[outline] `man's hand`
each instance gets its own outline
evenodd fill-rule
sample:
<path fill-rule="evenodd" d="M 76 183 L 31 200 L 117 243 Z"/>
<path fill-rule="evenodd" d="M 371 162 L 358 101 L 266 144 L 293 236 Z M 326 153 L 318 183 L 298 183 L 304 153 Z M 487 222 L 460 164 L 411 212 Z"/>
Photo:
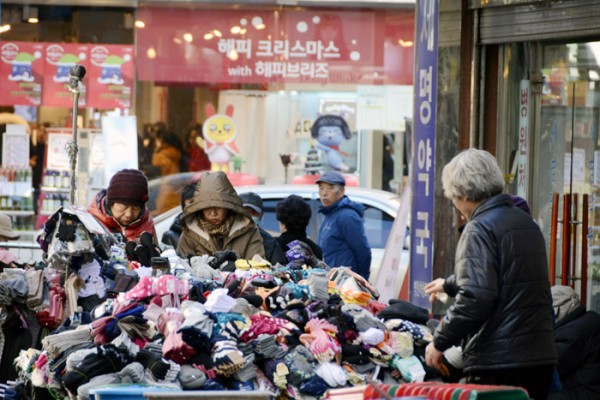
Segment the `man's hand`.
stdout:
<path fill-rule="evenodd" d="M 443 285 L 445 281 L 443 278 L 438 278 L 425 285 L 424 290 L 425 293 L 429 295 L 429 301 L 432 305 L 434 301 L 437 293 L 444 293 L 444 290 Z"/>
<path fill-rule="evenodd" d="M 442 364 L 443 353 L 436 349 L 433 342 L 430 342 L 426 348 L 425 358 L 427 366 L 431 367 L 438 370 L 441 368 Z"/>

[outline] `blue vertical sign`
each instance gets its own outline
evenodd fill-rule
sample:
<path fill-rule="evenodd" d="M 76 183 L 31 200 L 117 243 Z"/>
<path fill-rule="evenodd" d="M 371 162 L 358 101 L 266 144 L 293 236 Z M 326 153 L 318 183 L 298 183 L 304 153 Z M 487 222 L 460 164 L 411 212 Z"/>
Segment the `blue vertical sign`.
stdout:
<path fill-rule="evenodd" d="M 412 154 L 412 176 L 413 192 L 411 218 L 411 247 L 410 300 L 413 304 L 429 308 L 428 298 L 423 291 L 424 285 L 432 280 L 434 203 L 436 110 L 437 57 L 438 47 L 438 22 L 439 0 L 418 0 L 417 4 L 415 42 L 416 40 L 416 53 L 414 101 L 414 136 Z"/>

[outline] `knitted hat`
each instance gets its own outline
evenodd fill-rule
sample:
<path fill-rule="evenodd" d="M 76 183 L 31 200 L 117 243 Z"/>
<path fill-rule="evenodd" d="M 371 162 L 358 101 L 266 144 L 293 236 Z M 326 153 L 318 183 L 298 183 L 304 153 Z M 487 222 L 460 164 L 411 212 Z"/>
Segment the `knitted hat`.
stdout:
<path fill-rule="evenodd" d="M 145 204 L 148 200 L 148 182 L 146 177 L 142 171 L 135 169 L 123 169 L 115 174 L 110 181 L 107 192 L 107 198 L 109 202 L 121 201 L 129 203 L 140 203 Z"/>

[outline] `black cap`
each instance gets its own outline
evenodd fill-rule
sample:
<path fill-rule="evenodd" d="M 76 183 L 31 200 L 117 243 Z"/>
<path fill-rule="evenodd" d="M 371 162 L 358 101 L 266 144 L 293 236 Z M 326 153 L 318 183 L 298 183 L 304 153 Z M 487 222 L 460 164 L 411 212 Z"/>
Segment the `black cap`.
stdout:
<path fill-rule="evenodd" d="M 254 192 L 248 192 L 242 194 L 239 196 L 242 201 L 244 207 L 248 207 L 252 209 L 261 215 L 263 212 L 263 200 L 259 195 Z"/>

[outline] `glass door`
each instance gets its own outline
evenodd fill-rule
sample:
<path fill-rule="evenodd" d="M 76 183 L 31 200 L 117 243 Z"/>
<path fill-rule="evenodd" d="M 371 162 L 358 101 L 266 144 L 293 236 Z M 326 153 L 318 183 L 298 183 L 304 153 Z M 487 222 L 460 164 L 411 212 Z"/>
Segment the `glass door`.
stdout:
<path fill-rule="evenodd" d="M 535 192 L 538 203 L 536 218 L 546 236 L 551 260 L 554 252 L 556 256 L 555 269 L 556 284 L 560 284 L 566 271 L 566 283 L 574 287 L 591 310 L 600 310 L 600 143 L 598 135 L 599 119 L 600 42 L 547 45 L 542 48 L 542 73 L 544 77 L 541 96 L 541 115 L 537 141 L 537 156 L 534 162 Z M 556 240 L 552 234 L 552 226 L 556 226 Z M 564 215 L 570 215 L 567 222 Z"/>

